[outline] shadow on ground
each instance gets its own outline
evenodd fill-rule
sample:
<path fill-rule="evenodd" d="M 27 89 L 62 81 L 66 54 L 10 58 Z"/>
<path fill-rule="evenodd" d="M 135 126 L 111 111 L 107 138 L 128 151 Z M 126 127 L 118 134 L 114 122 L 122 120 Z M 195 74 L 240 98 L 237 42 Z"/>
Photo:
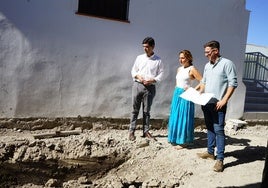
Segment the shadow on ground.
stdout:
<path fill-rule="evenodd" d="M 249 144 L 251 140 L 247 139 L 239 139 L 228 136 L 226 136 L 226 146 L 229 145 L 246 146 L 242 149 L 241 149 L 229 152 L 225 152 L 225 157 L 233 157 L 237 159 L 237 160 L 230 163 L 225 163 L 225 168 L 231 167 L 234 166 L 253 162 L 258 160 L 262 161 L 266 161 L 265 160 L 266 147 L 262 146 L 250 146 L 250 144 Z M 202 148 L 206 149 L 207 145 L 207 134 L 204 132 L 196 132 L 195 134 L 195 138 L 193 146 L 190 148 Z"/>
<path fill-rule="evenodd" d="M 221 187 L 216 187 L 219 188 L 261 188 L 261 183 L 253 183 L 255 184 L 250 184 L 242 186 L 235 186 Z"/>

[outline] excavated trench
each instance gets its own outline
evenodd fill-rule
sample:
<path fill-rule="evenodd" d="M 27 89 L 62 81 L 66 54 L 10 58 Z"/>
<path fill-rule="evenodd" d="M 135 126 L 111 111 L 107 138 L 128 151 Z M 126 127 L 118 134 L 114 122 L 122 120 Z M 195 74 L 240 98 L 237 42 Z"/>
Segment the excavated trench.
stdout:
<path fill-rule="evenodd" d="M 62 185 L 63 182 L 67 182 L 69 180 L 73 180 L 83 176 L 86 177 L 90 177 L 90 179 L 83 183 L 91 185 L 94 179 L 99 178 L 104 175 L 111 169 L 117 167 L 129 159 L 126 155 L 115 156 L 114 154 L 110 156 L 99 157 L 93 158 L 83 158 L 68 160 L 46 160 L 39 162 L 19 162 L 15 163 L 3 162 L 0 165 L 0 187 L 8 187 L 22 185 L 30 183 L 37 185 L 45 185 L 49 179 L 57 179 L 57 185 Z"/>
<path fill-rule="evenodd" d="M 87 185 L 84 187 L 94 187 L 94 181 L 104 177 L 111 170 L 117 168 L 131 158 L 129 150 L 132 145 L 123 140 L 116 134 L 109 135 L 109 130 L 124 130 L 128 129 L 128 124 L 129 120 L 120 119 L 92 118 L 86 118 L 79 117 L 75 118 L 61 118 L 49 119 L 45 118 L 11 119 L 0 119 L 0 135 L 2 138 L 0 142 L 0 187 L 19 187 L 23 185 L 29 184 L 51 187 L 63 187 L 63 183 L 73 180 L 78 180 L 80 184 Z M 44 133 L 44 130 L 50 132 L 61 130 L 75 130 L 78 128 L 84 131 L 79 135 L 64 135 L 64 137 L 58 134 L 54 137 L 37 139 L 32 136 L 33 133 Z M 157 129 L 166 128 L 166 120 L 152 120 L 154 127 L 151 128 Z M 136 187 L 141 186 L 142 182 L 121 182 L 124 187 L 129 187 L 130 183 Z M 48 186 L 47 182 L 51 182 Z M 23 135 L 26 137 L 21 137 Z"/>
<path fill-rule="evenodd" d="M 93 181 L 105 175 L 110 170 L 117 167 L 129 159 L 128 152 L 117 145 L 113 139 L 107 138 L 100 140 L 101 136 L 90 135 L 91 131 L 112 129 L 123 129 L 122 127 L 128 120 L 117 119 L 108 119 L 104 118 L 100 119 L 87 117 L 87 118 L 78 117 L 76 118 L 57 118 L 53 119 L 41 118 L 9 119 L 0 119 L 0 135 L 2 138 L 0 142 L 0 187 L 14 187 L 30 183 L 36 185 L 45 185 L 49 179 L 55 179 L 58 181 L 52 186 L 61 187 L 63 182 L 70 180 L 76 180 L 83 176 L 87 178 L 81 183 L 90 185 Z M 62 137 L 56 133 L 55 138 L 45 137 L 42 139 L 34 139 L 31 134 L 28 138 L 21 138 L 20 132 L 32 132 L 39 133 L 44 131 L 53 132 L 52 130 L 73 130 L 77 128 L 89 132 L 78 135 L 71 135 Z M 12 132 L 16 135 L 7 136 L 8 132 Z M 7 139 L 2 139 L 5 135 Z"/>

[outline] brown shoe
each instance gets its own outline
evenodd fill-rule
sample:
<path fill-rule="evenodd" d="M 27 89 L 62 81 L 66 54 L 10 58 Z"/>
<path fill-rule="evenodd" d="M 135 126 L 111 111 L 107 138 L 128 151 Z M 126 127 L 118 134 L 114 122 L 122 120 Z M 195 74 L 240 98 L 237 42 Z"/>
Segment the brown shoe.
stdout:
<path fill-rule="evenodd" d="M 207 153 L 209 152 L 206 152 L 202 153 L 197 153 L 197 156 L 203 159 L 208 159 L 215 160 L 215 156 L 212 154 Z"/>
<path fill-rule="evenodd" d="M 217 160 L 213 168 L 214 171 L 217 172 L 222 172 L 223 170 L 223 161 L 219 160 Z"/>
<path fill-rule="evenodd" d="M 134 141 L 136 138 L 134 134 L 134 132 L 130 132 L 129 135 L 129 139 L 130 141 Z"/>
<path fill-rule="evenodd" d="M 156 138 L 152 136 L 150 132 L 146 132 L 145 134 L 144 132 L 144 137 L 155 140 L 156 141 L 158 140 Z"/>

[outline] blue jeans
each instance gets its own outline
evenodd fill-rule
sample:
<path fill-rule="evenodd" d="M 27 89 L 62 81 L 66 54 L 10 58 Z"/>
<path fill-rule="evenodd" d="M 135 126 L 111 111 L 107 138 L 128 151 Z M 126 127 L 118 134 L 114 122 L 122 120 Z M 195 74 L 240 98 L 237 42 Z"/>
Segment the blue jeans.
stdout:
<path fill-rule="evenodd" d="M 215 110 L 216 106 L 216 104 L 212 103 L 213 104 L 209 103 L 204 106 L 201 106 L 204 116 L 205 122 L 207 129 L 207 152 L 214 155 L 215 150 L 215 146 L 217 149 L 217 153 L 216 159 L 219 160 L 223 160 L 224 158 L 225 144 L 225 134 L 224 130 L 225 120 L 227 105 L 223 107 L 219 110 L 217 111 Z"/>

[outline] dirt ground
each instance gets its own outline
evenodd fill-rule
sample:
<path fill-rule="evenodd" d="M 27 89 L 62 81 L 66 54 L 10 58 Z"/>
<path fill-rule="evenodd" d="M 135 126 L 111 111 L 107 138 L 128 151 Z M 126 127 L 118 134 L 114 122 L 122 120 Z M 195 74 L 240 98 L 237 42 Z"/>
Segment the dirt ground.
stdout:
<path fill-rule="evenodd" d="M 0 187 L 90 187 L 113 188 L 128 187 L 132 188 L 139 187 L 192 188 L 198 187 L 203 188 L 252 187 L 260 187 L 264 165 L 268 134 L 268 126 L 267 122 L 248 124 L 236 130 L 229 127 L 226 131 L 226 147 L 224 165 L 224 172 L 218 173 L 212 170 L 215 161 L 199 159 L 195 153 L 206 151 L 206 130 L 202 124 L 198 125 L 195 130 L 195 139 L 194 144 L 186 149 L 177 150 L 167 142 L 167 131 L 165 121 L 154 123 L 159 126 L 152 126 L 151 132 L 157 141 L 141 137 L 141 130 L 136 131 L 137 140 L 133 141 L 128 141 L 128 124 L 124 121 L 119 122 L 97 121 L 61 119 L 48 120 L 44 119 L 29 119 L 25 120 L 12 119 L 0 121 Z M 60 135 L 65 132 L 69 134 Z"/>

